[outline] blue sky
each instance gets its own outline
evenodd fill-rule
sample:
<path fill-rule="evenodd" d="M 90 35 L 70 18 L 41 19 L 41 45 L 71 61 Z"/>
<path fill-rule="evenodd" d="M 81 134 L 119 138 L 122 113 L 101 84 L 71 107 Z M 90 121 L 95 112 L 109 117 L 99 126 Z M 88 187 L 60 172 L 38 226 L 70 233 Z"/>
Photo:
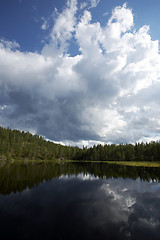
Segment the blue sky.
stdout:
<path fill-rule="evenodd" d="M 160 17 L 159 12 L 160 4 L 158 0 L 149 1 L 127 0 L 129 1 L 115 0 L 110 1 L 102 0 L 88 0 L 84 1 L 78 0 L 61 1 L 47 0 L 1 0 L 0 17 L 0 125 L 36 133 L 54 141 L 72 145 L 85 145 L 89 146 L 100 143 L 124 143 L 156 140 L 160 140 L 160 123 L 159 119 L 160 113 L 160 99 L 159 95 L 160 85 L 160 62 L 159 47 L 160 31 L 159 27 Z"/>

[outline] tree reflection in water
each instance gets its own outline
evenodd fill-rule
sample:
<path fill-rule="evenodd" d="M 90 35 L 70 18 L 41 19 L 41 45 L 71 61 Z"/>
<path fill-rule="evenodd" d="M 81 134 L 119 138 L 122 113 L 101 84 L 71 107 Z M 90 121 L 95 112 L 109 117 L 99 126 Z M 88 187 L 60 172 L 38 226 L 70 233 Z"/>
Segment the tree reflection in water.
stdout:
<path fill-rule="evenodd" d="M 31 189 L 35 186 L 38 186 L 41 182 L 50 180 L 53 178 L 59 178 L 64 175 L 69 177 L 69 176 L 81 174 L 84 175 L 89 174 L 100 179 L 119 178 L 121 177 L 125 179 L 128 178 L 135 179 L 139 178 L 144 181 L 153 181 L 160 182 L 160 168 L 138 167 L 122 166 L 103 163 L 79 163 L 66 163 L 62 164 L 48 163 L 32 163 L 28 164 L 16 163 L 12 164 L 8 163 L 0 165 L 0 194 L 8 194 L 12 192 L 21 192 L 27 188 Z"/>

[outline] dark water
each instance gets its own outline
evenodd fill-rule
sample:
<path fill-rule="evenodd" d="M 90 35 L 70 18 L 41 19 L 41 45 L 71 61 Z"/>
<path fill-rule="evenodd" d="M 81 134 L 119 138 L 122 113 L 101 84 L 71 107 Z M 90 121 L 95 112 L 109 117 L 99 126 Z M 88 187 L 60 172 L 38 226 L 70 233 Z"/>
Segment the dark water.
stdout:
<path fill-rule="evenodd" d="M 108 239 L 143 239 L 148 240 L 155 239 L 160 240 L 160 168 L 155 168 L 111 166 L 104 164 L 66 164 L 62 165 L 44 164 L 28 165 L 22 164 L 2 165 L 0 168 L 0 239 L 6 240 L 11 239 L 68 239 Z"/>

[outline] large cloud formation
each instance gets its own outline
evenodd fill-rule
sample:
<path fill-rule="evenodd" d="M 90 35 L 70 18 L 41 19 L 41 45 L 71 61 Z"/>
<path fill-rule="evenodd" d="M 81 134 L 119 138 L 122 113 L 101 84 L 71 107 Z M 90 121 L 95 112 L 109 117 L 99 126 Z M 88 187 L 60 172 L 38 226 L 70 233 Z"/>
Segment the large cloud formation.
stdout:
<path fill-rule="evenodd" d="M 96 7 L 99 1 L 91 1 L 90 6 L 85 3 L 78 7 L 78 2 L 75 0 L 69 0 L 61 13 L 57 13 L 57 17 L 50 32 L 49 41 L 45 43 L 41 53 L 31 52 L 21 52 L 17 43 L 1 40 L 0 43 L 0 124 L 6 127 L 17 128 L 21 130 L 27 130 L 42 135 L 51 140 L 64 142 L 66 144 L 86 144 L 90 145 L 94 143 L 103 142 L 124 143 L 140 141 L 146 141 L 154 139 L 159 139 L 160 127 L 160 65 L 159 42 L 151 39 L 148 26 L 143 26 L 137 30 L 134 27 L 134 20 L 132 10 L 128 8 L 125 4 L 114 9 L 110 18 L 104 27 L 98 22 L 92 22 L 91 8 Z M 69 54 L 73 43 L 77 48 L 77 54 Z"/>

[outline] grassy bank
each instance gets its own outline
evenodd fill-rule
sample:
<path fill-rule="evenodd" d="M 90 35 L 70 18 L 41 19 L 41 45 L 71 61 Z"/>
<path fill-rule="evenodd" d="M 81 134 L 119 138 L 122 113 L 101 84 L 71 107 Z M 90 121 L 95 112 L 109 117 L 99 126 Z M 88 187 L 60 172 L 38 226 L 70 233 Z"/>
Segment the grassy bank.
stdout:
<path fill-rule="evenodd" d="M 131 166 L 136 166 L 151 167 L 160 167 L 160 163 L 158 162 L 142 162 L 144 161 L 140 162 L 128 161 L 107 161 L 107 163 L 112 164 L 122 165 Z"/>
<path fill-rule="evenodd" d="M 86 162 L 91 163 L 101 163 L 114 164 L 119 165 L 130 166 L 134 166 L 149 167 L 160 167 L 160 162 L 154 162 L 150 161 L 152 162 L 146 161 L 138 161 L 140 162 L 136 161 L 88 161 L 90 160 L 84 161 L 77 161 L 69 160 L 66 162 L 84 162 L 88 163 Z"/>
<path fill-rule="evenodd" d="M 41 164 L 50 163 L 57 163 L 62 164 L 66 162 L 67 163 L 103 163 L 115 165 L 131 166 L 146 167 L 160 167 L 160 162 L 144 161 L 100 161 L 80 160 L 60 160 L 62 159 L 42 160 L 39 159 L 35 160 L 22 160 L 24 159 L 19 160 L 15 160 L 11 159 L 13 160 L 4 161 L 0 161 L 1 164 L 8 163 L 13 163 L 11 164 L 18 163 L 23 163 L 27 164 L 32 163 L 43 163 Z"/>

